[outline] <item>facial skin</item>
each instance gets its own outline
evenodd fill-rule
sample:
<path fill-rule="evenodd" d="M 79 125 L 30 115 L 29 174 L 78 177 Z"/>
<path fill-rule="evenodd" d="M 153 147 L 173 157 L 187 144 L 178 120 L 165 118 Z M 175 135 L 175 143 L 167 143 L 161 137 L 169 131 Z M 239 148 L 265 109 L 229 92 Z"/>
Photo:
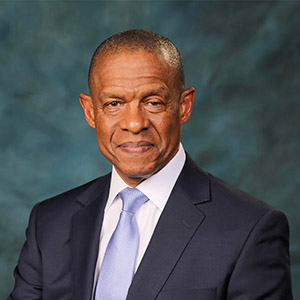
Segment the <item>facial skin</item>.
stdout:
<path fill-rule="evenodd" d="M 142 181 L 163 168 L 174 156 L 178 150 L 180 141 L 181 125 L 188 121 L 192 110 L 195 93 L 194 88 L 189 88 L 181 92 L 176 85 L 176 81 L 174 77 L 172 67 L 156 55 L 141 51 L 124 52 L 99 58 L 91 76 L 91 95 L 80 93 L 80 101 L 87 121 L 90 126 L 96 129 L 97 141 L 100 150 L 107 159 L 115 166 L 116 170 L 123 180 L 130 186 L 135 187 Z"/>

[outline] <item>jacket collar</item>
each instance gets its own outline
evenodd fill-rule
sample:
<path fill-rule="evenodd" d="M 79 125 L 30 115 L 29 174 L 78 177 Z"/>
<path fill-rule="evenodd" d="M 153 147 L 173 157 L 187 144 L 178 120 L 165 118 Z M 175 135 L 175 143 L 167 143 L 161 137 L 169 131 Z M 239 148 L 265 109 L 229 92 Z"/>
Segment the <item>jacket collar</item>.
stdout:
<path fill-rule="evenodd" d="M 73 281 L 73 288 L 74 300 L 88 300 L 92 299 L 92 295 L 95 267 L 97 261 L 99 244 L 99 239 L 102 225 L 104 208 L 107 200 L 109 188 L 110 174 L 99 178 L 92 182 L 86 190 L 77 197 L 77 199 L 84 207 L 72 217 L 71 239 L 71 269 Z"/>
<path fill-rule="evenodd" d="M 201 225 L 205 218 L 205 214 L 200 211 L 200 204 L 210 201 L 210 189 L 209 176 L 202 170 L 187 156 L 187 160 L 160 218 L 148 247 L 140 265 L 136 273 L 128 293 L 127 300 L 135 300 L 140 299 L 147 300 L 151 300 L 155 299 L 171 273 L 182 254 L 195 233 Z"/>
<path fill-rule="evenodd" d="M 198 204 L 210 201 L 210 189 L 209 176 L 194 163 L 191 158 L 187 155 L 185 165 L 175 185 L 158 223 L 142 261 L 136 273 L 128 294 L 127 300 L 134 300 L 138 299 L 151 300 L 155 298 L 166 281 L 190 240 L 205 218 Z M 92 299 L 95 266 L 98 259 L 99 241 L 102 224 L 105 205 L 108 197 L 110 182 L 110 174 L 97 179 L 88 186 L 77 198 L 84 208 L 73 216 L 71 234 L 71 254 L 74 300 L 87 300 Z"/>

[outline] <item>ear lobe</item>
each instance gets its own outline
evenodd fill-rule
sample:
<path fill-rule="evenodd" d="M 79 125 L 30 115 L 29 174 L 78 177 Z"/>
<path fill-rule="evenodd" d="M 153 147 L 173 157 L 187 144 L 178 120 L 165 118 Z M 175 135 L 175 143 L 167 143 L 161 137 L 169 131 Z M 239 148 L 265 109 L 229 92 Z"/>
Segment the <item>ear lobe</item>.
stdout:
<path fill-rule="evenodd" d="M 95 124 L 94 109 L 93 101 L 91 97 L 91 96 L 88 95 L 83 93 L 80 93 L 79 98 L 80 103 L 83 109 L 86 120 L 89 125 L 93 128 L 95 128 Z"/>
<path fill-rule="evenodd" d="M 183 91 L 182 95 L 181 93 L 180 106 L 180 117 L 181 125 L 187 122 L 188 121 L 191 114 L 195 97 L 195 89 L 191 87 Z"/>

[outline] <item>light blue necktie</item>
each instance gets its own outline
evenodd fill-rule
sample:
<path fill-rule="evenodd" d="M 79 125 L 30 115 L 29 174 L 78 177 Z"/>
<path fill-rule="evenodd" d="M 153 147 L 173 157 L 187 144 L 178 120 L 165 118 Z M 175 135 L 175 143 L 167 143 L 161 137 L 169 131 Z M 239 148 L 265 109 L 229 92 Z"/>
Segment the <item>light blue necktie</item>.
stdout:
<path fill-rule="evenodd" d="M 108 244 L 103 260 L 97 284 L 95 296 L 95 300 L 125 300 L 131 283 L 133 278 L 137 253 L 139 242 L 139 233 L 135 215 L 136 212 L 148 199 L 142 192 L 135 188 L 124 188 L 119 194 L 119 195 L 123 202 L 123 206 L 117 226 Z"/>

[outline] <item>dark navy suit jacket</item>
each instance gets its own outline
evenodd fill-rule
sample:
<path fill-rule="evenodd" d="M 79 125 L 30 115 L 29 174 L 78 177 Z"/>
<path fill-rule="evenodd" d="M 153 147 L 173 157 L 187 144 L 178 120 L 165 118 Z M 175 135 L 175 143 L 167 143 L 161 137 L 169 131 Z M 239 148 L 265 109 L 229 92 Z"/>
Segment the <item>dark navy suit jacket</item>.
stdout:
<path fill-rule="evenodd" d="M 177 181 L 158 223 L 149 245 L 134 278 L 126 300 L 288 300 L 292 299 L 289 263 L 289 233 L 288 224 L 284 214 L 244 192 L 201 170 L 187 157 L 186 163 Z M 38 204 L 32 210 L 27 231 L 27 239 L 21 253 L 15 272 L 16 284 L 8 300 L 91 300 L 95 267 L 97 259 L 99 240 L 105 204 L 108 196 L 110 179 L 110 174 Z"/>

